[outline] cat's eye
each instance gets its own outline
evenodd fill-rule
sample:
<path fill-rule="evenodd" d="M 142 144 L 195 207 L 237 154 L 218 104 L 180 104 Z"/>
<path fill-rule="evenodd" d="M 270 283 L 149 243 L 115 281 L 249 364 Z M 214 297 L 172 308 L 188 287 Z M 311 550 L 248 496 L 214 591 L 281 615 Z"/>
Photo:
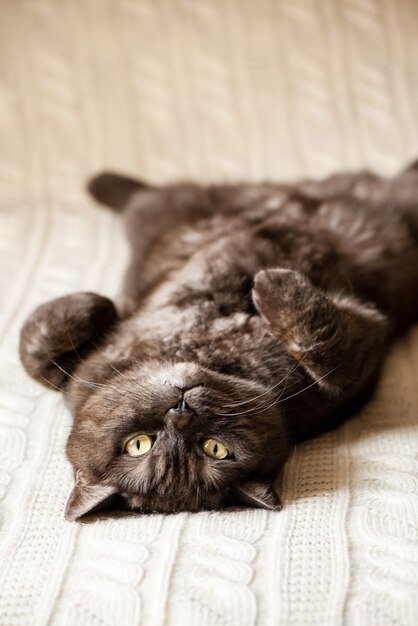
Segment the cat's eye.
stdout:
<path fill-rule="evenodd" d="M 226 447 L 221 443 L 213 439 L 207 439 L 203 441 L 203 450 L 206 455 L 216 459 L 220 460 L 224 459 L 228 457 L 229 453 Z"/>
<path fill-rule="evenodd" d="M 146 454 L 150 450 L 153 445 L 154 441 L 153 437 L 145 434 L 140 434 L 142 435 L 137 435 L 132 438 L 128 442 L 125 446 L 125 451 L 129 456 L 136 457 Z"/>

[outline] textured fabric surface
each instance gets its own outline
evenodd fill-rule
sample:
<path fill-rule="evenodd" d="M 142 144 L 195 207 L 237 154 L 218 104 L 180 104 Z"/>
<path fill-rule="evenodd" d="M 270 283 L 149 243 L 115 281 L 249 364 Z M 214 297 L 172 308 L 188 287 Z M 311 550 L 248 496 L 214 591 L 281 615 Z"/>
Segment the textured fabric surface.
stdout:
<path fill-rule="evenodd" d="M 417 626 L 418 610 L 418 327 L 392 349 L 376 396 L 357 418 L 339 429 L 299 448 L 288 465 L 283 480 L 284 511 L 278 514 L 259 511 L 110 519 L 84 525 L 64 522 L 63 509 L 73 480 L 63 451 L 71 420 L 60 396 L 37 385 L 24 374 L 17 355 L 18 332 L 24 318 L 37 303 L 74 290 L 94 290 L 107 295 L 116 294 L 127 254 L 118 217 L 96 207 L 82 192 L 85 177 L 103 167 L 112 167 L 159 181 L 187 178 L 199 180 L 286 179 L 363 166 L 390 173 L 418 152 L 418 2 L 414 0 L 0 0 L 0 626 L 164 626 L 292 626 Z"/>

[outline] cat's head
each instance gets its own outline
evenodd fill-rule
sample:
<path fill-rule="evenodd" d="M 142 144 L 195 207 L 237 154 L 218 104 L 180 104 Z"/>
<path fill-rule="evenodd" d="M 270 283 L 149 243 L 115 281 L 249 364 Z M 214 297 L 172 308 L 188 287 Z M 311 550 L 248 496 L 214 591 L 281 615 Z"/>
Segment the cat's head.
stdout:
<path fill-rule="evenodd" d="M 79 478 L 67 508 L 67 516 L 72 519 L 88 511 L 105 497 L 117 496 L 118 505 L 144 512 L 194 511 L 243 504 L 277 509 L 279 502 L 272 488 L 272 482 L 279 463 L 283 461 L 286 451 L 284 434 L 270 395 L 262 388 L 234 377 L 212 372 L 193 363 L 166 363 L 152 361 L 130 366 L 113 374 L 103 385 L 92 391 L 77 412 L 67 448 L 69 459 L 79 471 Z"/>
<path fill-rule="evenodd" d="M 74 423 L 66 451 L 76 473 L 76 484 L 67 503 L 66 518 L 72 520 L 94 510 L 120 508 L 149 512 L 194 511 L 244 505 L 280 509 L 280 502 L 272 484 L 290 449 L 273 391 L 259 382 L 220 372 L 193 362 L 173 359 L 111 360 L 112 348 L 117 330 L 112 333 L 117 317 L 113 304 L 101 296 L 81 293 L 59 299 L 38 308 L 30 317 L 21 332 L 21 356 L 26 369 L 36 379 L 64 390 L 74 413 Z"/>

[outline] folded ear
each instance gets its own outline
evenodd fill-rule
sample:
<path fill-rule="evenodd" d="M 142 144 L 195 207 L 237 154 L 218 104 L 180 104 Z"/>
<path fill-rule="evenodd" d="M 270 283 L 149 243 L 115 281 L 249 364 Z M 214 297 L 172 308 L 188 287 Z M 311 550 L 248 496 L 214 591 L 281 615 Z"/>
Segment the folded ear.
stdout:
<path fill-rule="evenodd" d="M 93 350 L 104 336 L 117 321 L 117 313 L 112 301 L 100 295 L 88 292 L 80 292 L 52 300 L 45 304 L 40 305 L 27 319 L 21 331 L 20 342 L 20 357 L 27 372 L 38 382 L 58 388 L 62 388 L 75 365 L 89 352 Z"/>
<path fill-rule="evenodd" d="M 252 481 L 243 485 L 236 487 L 234 491 L 234 504 L 267 509 L 273 511 L 279 511 L 283 508 L 279 497 L 274 488 L 273 484 L 265 482 Z"/>
<path fill-rule="evenodd" d="M 94 484 L 88 484 L 80 472 L 77 472 L 76 483 L 69 497 L 65 510 L 65 519 L 68 521 L 74 521 L 89 513 L 97 512 L 111 508 L 111 502 L 117 491 L 114 487 L 108 485 Z"/>

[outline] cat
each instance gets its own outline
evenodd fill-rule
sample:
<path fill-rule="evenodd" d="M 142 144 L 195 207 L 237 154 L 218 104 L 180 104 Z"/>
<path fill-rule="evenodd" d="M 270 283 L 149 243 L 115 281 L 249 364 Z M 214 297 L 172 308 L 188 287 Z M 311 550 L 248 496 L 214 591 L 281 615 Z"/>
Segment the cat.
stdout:
<path fill-rule="evenodd" d="M 208 510 L 244 506 L 281 510 L 276 478 L 296 443 L 335 427 L 365 402 L 374 388 L 388 345 L 418 319 L 418 162 L 388 180 L 366 171 L 286 185 L 269 183 L 217 185 L 175 184 L 159 187 L 106 171 L 92 179 L 87 186 L 94 199 L 122 214 L 133 254 L 118 303 L 95 293 L 80 292 L 40 305 L 29 317 L 21 330 L 20 355 L 27 372 L 40 383 L 63 391 L 74 420 L 66 451 L 75 471 L 75 484 L 66 507 L 65 518 L 72 521 L 94 511 L 124 509 L 146 513 Z"/>

